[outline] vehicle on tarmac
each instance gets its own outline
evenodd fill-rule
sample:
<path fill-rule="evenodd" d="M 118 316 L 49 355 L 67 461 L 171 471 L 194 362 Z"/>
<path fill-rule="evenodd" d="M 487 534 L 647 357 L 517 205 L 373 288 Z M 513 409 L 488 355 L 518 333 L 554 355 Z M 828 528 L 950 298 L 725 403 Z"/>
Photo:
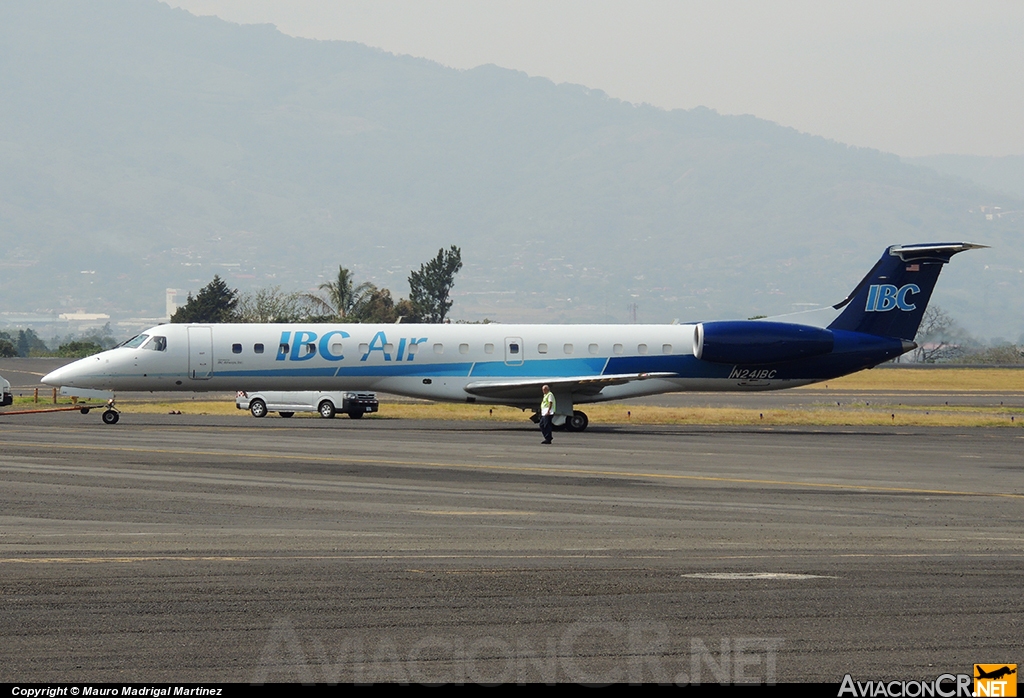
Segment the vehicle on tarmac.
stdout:
<path fill-rule="evenodd" d="M 254 417 L 261 418 L 273 411 L 286 418 L 292 417 L 297 412 L 318 412 L 322 418 L 332 418 L 339 413 L 347 414 L 351 419 L 357 419 L 368 413 L 378 412 L 379 404 L 375 393 L 348 391 L 343 392 L 307 391 L 238 391 L 236 398 L 236 408 L 244 410 L 249 410 Z"/>
<path fill-rule="evenodd" d="M 0 406 L 8 406 L 13 404 L 13 397 L 9 381 L 0 376 Z"/>
<path fill-rule="evenodd" d="M 538 415 L 542 386 L 548 385 L 557 403 L 553 424 L 576 432 L 587 429 L 588 418 L 578 405 L 681 391 L 762 391 L 797 387 L 835 378 L 882 364 L 916 348 L 914 338 L 942 268 L 961 252 L 986 246 L 962 242 L 891 245 L 845 299 L 832 306 L 767 319 L 713 321 L 663 325 L 347 324 L 298 322 L 271 324 L 174 324 L 152 327 L 119 347 L 69 364 L 45 376 L 42 382 L 69 390 L 232 391 L 257 387 L 279 390 L 373 390 L 422 399 L 518 407 Z"/>

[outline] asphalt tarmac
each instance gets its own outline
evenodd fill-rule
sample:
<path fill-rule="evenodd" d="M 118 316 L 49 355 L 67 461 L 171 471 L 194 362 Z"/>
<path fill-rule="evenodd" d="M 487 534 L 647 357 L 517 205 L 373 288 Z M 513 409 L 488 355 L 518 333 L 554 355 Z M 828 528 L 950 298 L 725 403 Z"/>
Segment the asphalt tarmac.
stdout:
<path fill-rule="evenodd" d="M 0 681 L 486 682 L 637 681 L 669 683 L 764 682 L 929 679 L 944 673 L 971 673 L 973 663 L 1019 662 L 1022 658 L 1024 543 L 1024 429 L 736 428 L 593 425 L 586 433 L 558 433 L 549 447 L 530 423 L 283 419 L 125 414 L 117 426 L 104 426 L 96 414 L 59 413 L 0 420 L 0 633 Z"/>

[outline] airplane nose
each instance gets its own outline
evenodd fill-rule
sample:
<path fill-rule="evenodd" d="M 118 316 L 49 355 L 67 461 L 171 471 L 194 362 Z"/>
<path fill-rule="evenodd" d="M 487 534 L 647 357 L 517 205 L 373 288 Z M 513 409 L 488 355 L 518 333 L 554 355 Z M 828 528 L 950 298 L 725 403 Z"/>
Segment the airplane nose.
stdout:
<path fill-rule="evenodd" d="M 54 370 L 42 378 L 43 383 L 54 387 L 69 386 L 75 386 L 81 383 L 83 379 L 95 378 L 98 373 L 98 366 L 99 360 L 94 356 L 78 360 Z"/>
<path fill-rule="evenodd" d="M 62 381 L 62 377 L 65 373 L 66 367 L 61 367 L 45 375 L 41 380 L 42 383 L 56 387 L 59 387 L 64 384 Z"/>

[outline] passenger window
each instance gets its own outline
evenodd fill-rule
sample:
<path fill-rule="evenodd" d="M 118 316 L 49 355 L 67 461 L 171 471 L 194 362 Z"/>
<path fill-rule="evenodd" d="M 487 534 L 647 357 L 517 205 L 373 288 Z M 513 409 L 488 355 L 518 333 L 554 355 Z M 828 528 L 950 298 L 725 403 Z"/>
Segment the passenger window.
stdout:
<path fill-rule="evenodd" d="M 493 354 L 494 352 L 494 345 L 490 343 L 488 343 L 484 345 L 484 350 L 486 354 Z"/>
<path fill-rule="evenodd" d="M 306 355 L 311 355 L 316 353 L 316 347 L 314 343 L 309 343 L 305 345 Z"/>
<path fill-rule="evenodd" d="M 613 353 L 616 354 L 621 355 L 623 352 L 623 345 L 621 344 L 614 344 L 613 349 Z"/>
<path fill-rule="evenodd" d="M 384 345 L 384 350 L 386 354 L 390 354 L 394 352 L 394 345 L 393 343 L 389 343 Z"/>
<path fill-rule="evenodd" d="M 638 353 L 644 355 L 642 354 L 647 354 L 648 350 L 648 348 L 646 344 L 639 344 L 638 347 Z"/>
<path fill-rule="evenodd" d="M 232 353 L 236 354 L 240 354 L 242 351 L 242 345 L 239 343 L 236 343 L 232 344 Z"/>
<path fill-rule="evenodd" d="M 546 354 L 548 351 L 548 345 L 545 343 L 542 343 L 538 344 L 538 353 L 541 354 Z"/>
<path fill-rule="evenodd" d="M 509 355 L 518 355 L 520 348 L 518 343 L 509 343 Z"/>
<path fill-rule="evenodd" d="M 439 343 L 435 343 L 433 346 L 433 350 L 435 354 L 443 354 L 443 344 Z"/>
<path fill-rule="evenodd" d="M 469 352 L 469 345 L 465 343 L 463 343 L 459 345 L 459 350 L 460 354 L 468 354 Z"/>
<path fill-rule="evenodd" d="M 565 343 L 563 349 L 565 354 L 573 354 L 574 349 L 573 344 L 569 343 Z"/>
<path fill-rule="evenodd" d="M 260 354 L 264 353 L 264 346 L 261 342 L 256 344 L 255 343 L 253 349 L 255 354 Z"/>
<path fill-rule="evenodd" d="M 663 354 L 671 354 L 672 352 L 672 345 L 670 344 L 663 344 L 662 348 Z"/>
<path fill-rule="evenodd" d="M 285 355 L 289 353 L 290 347 L 289 343 L 280 343 L 279 348 L 278 355 Z"/>
<path fill-rule="evenodd" d="M 369 345 L 366 343 L 363 343 L 359 344 L 359 352 L 364 355 L 368 354 L 369 352 Z"/>
<path fill-rule="evenodd" d="M 588 348 L 590 354 L 594 355 L 598 355 L 599 348 L 597 344 L 595 343 L 591 343 Z"/>
<path fill-rule="evenodd" d="M 330 349 L 331 353 L 336 356 L 342 355 L 343 351 L 343 347 L 342 343 L 332 343 Z"/>
<path fill-rule="evenodd" d="M 410 357 L 416 355 L 418 352 L 419 343 L 410 343 L 408 350 L 408 354 Z"/>

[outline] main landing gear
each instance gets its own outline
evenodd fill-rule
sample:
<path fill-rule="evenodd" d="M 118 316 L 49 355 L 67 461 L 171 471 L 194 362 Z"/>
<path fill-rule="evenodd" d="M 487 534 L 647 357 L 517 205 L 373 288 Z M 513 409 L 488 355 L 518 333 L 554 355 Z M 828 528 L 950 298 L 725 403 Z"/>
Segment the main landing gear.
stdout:
<path fill-rule="evenodd" d="M 580 432 L 585 431 L 589 423 L 589 419 L 583 411 L 575 410 L 572 415 L 566 418 L 564 425 L 565 430 L 570 431 L 576 431 Z"/>
<path fill-rule="evenodd" d="M 586 430 L 589 424 L 588 416 L 583 411 L 575 410 L 571 416 L 563 416 L 563 420 L 561 424 L 554 423 L 554 428 L 574 432 L 581 432 Z M 530 418 L 533 423 L 537 424 L 540 420 L 539 413 L 534 413 Z"/>

